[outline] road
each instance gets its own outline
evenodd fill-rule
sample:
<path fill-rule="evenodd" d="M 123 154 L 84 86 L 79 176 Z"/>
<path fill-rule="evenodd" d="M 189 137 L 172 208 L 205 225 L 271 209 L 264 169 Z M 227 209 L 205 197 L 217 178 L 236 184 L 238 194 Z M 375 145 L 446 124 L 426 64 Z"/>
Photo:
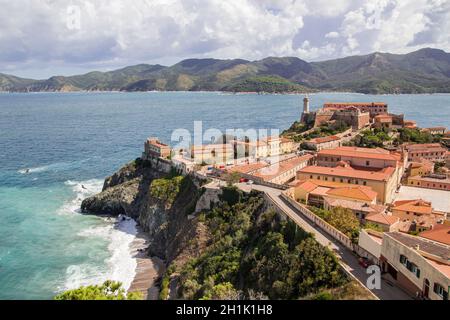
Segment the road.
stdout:
<path fill-rule="evenodd" d="M 331 249 L 339 259 L 341 266 L 349 272 L 365 286 L 367 280 L 370 275 L 366 273 L 366 269 L 359 265 L 358 260 L 354 253 L 328 235 L 328 234 L 319 228 L 299 211 L 292 206 L 280 197 L 282 190 L 260 185 L 249 185 L 244 183 L 240 183 L 236 185 L 242 190 L 248 192 L 253 189 L 266 193 L 281 210 L 299 226 L 304 230 L 313 234 L 316 240 L 321 244 Z M 374 289 L 370 290 L 375 296 L 381 300 L 411 300 L 411 297 L 397 287 L 391 285 L 383 279 L 381 281 L 381 289 Z"/>

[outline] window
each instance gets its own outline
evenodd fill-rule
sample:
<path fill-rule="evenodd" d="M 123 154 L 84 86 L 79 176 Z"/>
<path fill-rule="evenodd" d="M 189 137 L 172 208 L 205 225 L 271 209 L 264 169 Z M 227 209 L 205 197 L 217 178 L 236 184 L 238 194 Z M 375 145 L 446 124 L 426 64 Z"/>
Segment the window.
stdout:
<path fill-rule="evenodd" d="M 363 185 L 366 186 L 367 184 L 367 182 L 365 181 L 363 181 Z"/>
<path fill-rule="evenodd" d="M 434 287 L 433 290 L 434 292 L 445 300 L 449 299 L 448 298 L 448 292 L 446 291 L 445 290 L 443 286 L 438 283 L 434 283 Z"/>
<path fill-rule="evenodd" d="M 407 259 L 404 255 L 400 255 L 400 263 L 406 266 L 407 260 Z"/>
<path fill-rule="evenodd" d="M 370 161 L 366 161 L 366 166 L 369 166 L 370 165 Z"/>

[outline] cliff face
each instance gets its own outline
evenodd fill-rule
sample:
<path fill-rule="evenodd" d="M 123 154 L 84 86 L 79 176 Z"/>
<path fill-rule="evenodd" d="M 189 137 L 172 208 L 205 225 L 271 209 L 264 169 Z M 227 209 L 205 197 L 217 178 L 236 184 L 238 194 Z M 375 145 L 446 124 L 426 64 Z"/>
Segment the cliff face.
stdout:
<path fill-rule="evenodd" d="M 150 238 L 149 254 L 165 260 L 166 264 L 181 264 L 189 258 L 197 256 L 209 238 L 204 225 L 192 213 L 196 210 L 198 200 L 202 198 L 201 203 L 206 203 L 202 196 L 203 190 L 201 186 L 202 182 L 190 176 L 177 178 L 180 182 L 177 190 L 172 194 L 173 200 L 162 197 L 167 194 L 163 191 L 160 197 L 155 190 L 157 182 L 161 181 L 168 184 L 172 183 L 173 177 L 150 162 L 136 161 L 125 166 L 110 177 L 106 178 L 102 192 L 84 200 L 81 206 L 82 212 L 94 214 L 105 214 L 116 215 L 123 214 L 137 220 L 141 226 L 148 234 Z"/>

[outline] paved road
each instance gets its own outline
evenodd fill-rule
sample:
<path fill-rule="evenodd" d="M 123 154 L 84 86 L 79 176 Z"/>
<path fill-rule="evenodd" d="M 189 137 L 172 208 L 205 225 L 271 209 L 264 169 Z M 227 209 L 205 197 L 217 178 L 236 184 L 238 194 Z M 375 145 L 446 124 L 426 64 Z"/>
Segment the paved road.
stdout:
<path fill-rule="evenodd" d="M 281 190 L 265 186 L 257 185 L 248 185 L 244 183 L 236 184 L 241 190 L 249 192 L 252 189 L 264 192 L 269 196 L 280 209 L 284 212 L 298 225 L 307 232 L 314 234 L 316 240 L 323 245 L 330 248 L 336 255 L 340 261 L 341 265 L 361 282 L 364 287 L 369 276 L 366 272 L 366 269 L 359 265 L 357 257 L 347 248 L 336 241 L 325 232 L 319 228 L 311 221 L 300 212 L 280 197 L 281 193 Z M 391 285 L 383 279 L 381 285 L 381 289 L 374 289 L 370 291 L 381 300 L 409 300 L 412 298 L 409 296 L 400 289 Z"/>

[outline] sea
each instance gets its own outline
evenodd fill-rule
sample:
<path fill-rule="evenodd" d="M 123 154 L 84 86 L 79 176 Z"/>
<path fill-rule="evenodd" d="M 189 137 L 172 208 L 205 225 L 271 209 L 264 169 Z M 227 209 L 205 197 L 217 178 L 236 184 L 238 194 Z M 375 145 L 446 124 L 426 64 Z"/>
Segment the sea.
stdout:
<path fill-rule="evenodd" d="M 216 92 L 152 92 L 130 93 L 109 92 L 105 93 L 0 93 L 0 299 L 49 299 L 63 291 L 85 285 L 98 284 L 108 279 L 121 281 L 127 289 L 133 280 L 136 262 L 130 254 L 129 248 L 136 235 L 136 223 L 131 220 L 119 222 L 108 218 L 81 214 L 79 208 L 83 199 L 100 191 L 105 177 L 113 173 L 124 164 L 140 156 L 146 137 L 154 136 L 173 145 L 179 141 L 170 141 L 174 130 L 181 129 L 185 132 L 193 132 L 194 121 L 202 121 L 203 131 L 214 128 L 224 132 L 228 129 L 285 129 L 301 116 L 303 95 L 249 94 L 231 94 Z M 419 126 L 450 126 L 450 94 L 414 95 L 366 95 L 350 93 L 323 93 L 309 94 L 312 111 L 327 102 L 387 102 L 392 113 L 405 113 L 405 118 L 417 121 Z"/>

